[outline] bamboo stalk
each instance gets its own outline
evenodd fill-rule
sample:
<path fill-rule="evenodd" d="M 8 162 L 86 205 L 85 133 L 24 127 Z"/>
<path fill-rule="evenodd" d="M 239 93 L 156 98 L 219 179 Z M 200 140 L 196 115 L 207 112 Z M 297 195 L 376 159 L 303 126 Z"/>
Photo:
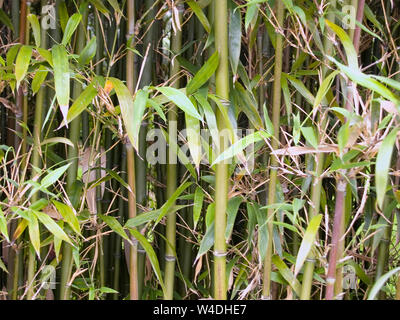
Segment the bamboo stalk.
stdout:
<path fill-rule="evenodd" d="M 166 292 L 164 296 L 164 300 L 172 300 L 173 298 L 175 277 L 176 233 L 176 216 L 175 212 L 167 213 L 166 232 L 165 261 L 165 282 Z M 170 78 L 174 80 L 172 86 L 176 88 L 180 88 L 180 80 L 179 75 L 180 69 L 180 65 L 175 55 L 176 55 L 181 51 L 182 43 L 182 32 L 181 28 L 183 8 L 183 4 L 178 4 L 178 22 L 180 25 L 176 27 L 175 33 L 172 33 L 171 42 L 171 49 L 173 56 L 171 61 L 170 74 Z M 167 183 L 166 198 L 169 199 L 176 190 L 178 177 L 177 171 L 178 167 L 176 163 L 176 150 L 168 151 L 167 178 Z M 178 111 L 175 105 L 170 108 L 168 112 L 168 125 L 177 128 Z"/>
<path fill-rule="evenodd" d="M 225 271 L 226 269 L 226 245 L 225 236 L 227 199 L 229 182 L 228 167 L 226 163 L 221 162 L 216 165 L 216 170 L 215 177 L 216 181 L 215 188 L 215 212 L 214 255 L 214 298 L 220 300 L 226 300 L 227 296 L 227 287 Z M 215 41 L 215 48 L 219 55 L 219 64 L 215 74 L 216 92 L 217 96 L 225 100 L 229 100 L 229 79 L 228 56 L 228 9 L 226 0 L 214 0 L 215 20 L 214 18 Z M 224 152 L 226 142 L 222 133 L 226 126 L 221 112 L 219 109 L 216 115 L 217 123 L 220 134 L 220 149 L 218 153 Z"/>
<path fill-rule="evenodd" d="M 283 39 L 282 35 L 277 33 L 276 38 L 275 64 L 274 71 L 273 97 L 272 114 L 272 121 L 274 129 L 274 136 L 271 145 L 273 150 L 278 149 L 279 143 L 280 118 L 281 98 L 281 80 L 283 57 Z M 271 274 L 272 262 L 271 260 L 273 252 L 273 242 L 272 238 L 273 230 L 273 221 L 274 209 L 267 209 L 267 216 L 269 220 L 267 227 L 268 231 L 268 239 L 264 262 L 263 283 L 263 299 L 271 299 Z M 269 176 L 270 178 L 268 189 L 268 205 L 273 204 L 275 201 L 277 180 L 277 170 L 278 162 L 276 157 L 271 157 L 270 172 Z M 277 7 L 276 17 L 280 28 L 283 28 L 285 8 L 282 1 L 278 1 L 276 5 Z"/>
<path fill-rule="evenodd" d="M 126 143 L 127 155 L 127 161 L 128 183 L 131 189 L 128 196 L 129 212 L 129 218 L 133 218 L 136 217 L 136 193 L 135 170 L 135 154 L 131 143 Z M 130 248 L 129 262 L 130 270 L 130 300 L 139 300 L 138 285 L 138 247 L 136 239 L 130 237 L 133 244 Z M 127 51 L 126 66 L 127 87 L 133 95 L 136 85 L 136 78 L 134 72 L 134 53 L 130 50 Z M 134 35 L 135 19 L 135 5 L 133 0 L 128 0 L 127 5 L 128 28 L 127 29 L 127 40 Z"/>
<path fill-rule="evenodd" d="M 71 164 L 67 171 L 67 193 L 71 194 L 75 182 L 77 178 L 79 149 L 78 144 L 80 136 L 81 116 L 77 116 L 71 123 L 70 128 L 70 134 L 69 138 L 75 147 L 69 146 L 68 151 L 68 158 Z M 62 261 L 61 270 L 60 289 L 59 296 L 61 300 L 69 300 L 71 295 L 69 281 L 71 276 L 73 264 L 72 257 L 72 246 L 64 242 L 62 249 Z M 82 20 L 78 28 L 77 37 L 76 52 L 81 52 L 85 46 L 88 11 L 87 8 L 83 13 Z M 76 81 L 73 84 L 73 100 L 75 101 L 79 96 L 83 90 L 81 84 Z"/>
<path fill-rule="evenodd" d="M 309 221 L 320 212 L 320 206 L 322 183 L 322 176 L 325 157 L 323 153 L 318 153 L 315 158 L 316 173 L 312 183 L 311 192 L 311 204 L 309 208 Z M 315 265 L 315 256 L 313 250 L 311 250 L 305 263 L 301 295 L 301 300 L 309 300 L 310 298 L 313 276 Z M 325 56 L 331 56 L 333 51 L 333 44 L 330 38 L 333 37 L 333 32 L 327 28 L 326 31 L 327 33 L 324 39 Z M 334 11 L 336 7 L 336 0 L 330 1 L 329 11 L 327 18 L 329 21 L 334 22 L 335 16 Z M 329 64 L 329 60 L 325 58 L 325 64 L 322 68 L 322 78 L 325 78 Z M 320 116 L 321 130 L 325 130 L 327 121 L 326 117 Z M 323 137 L 319 136 L 320 143 L 321 145 Z M 324 110 L 327 106 L 322 105 Z"/>
<path fill-rule="evenodd" d="M 334 224 L 332 232 L 331 247 L 331 251 L 329 257 L 329 262 L 327 276 L 326 299 L 331 301 L 334 297 L 334 293 L 337 271 L 336 269 L 337 261 L 340 257 L 339 246 L 340 246 L 339 241 L 342 238 L 344 229 L 343 223 L 345 206 L 345 202 L 344 195 L 346 194 L 347 182 L 345 179 L 346 171 L 342 170 L 341 174 L 337 181 L 336 200 L 334 218 Z M 353 113 L 353 97 L 352 82 L 349 80 L 347 84 L 347 89 L 345 105 L 345 109 Z M 355 30 L 349 34 L 352 36 L 353 44 L 356 51 L 358 53 L 360 42 L 360 37 L 361 31 L 359 26 L 356 26 Z M 361 24 L 364 10 L 365 0 L 357 0 L 357 11 L 356 18 Z M 340 285 L 337 289 L 341 289 Z M 338 295 L 341 292 L 337 292 Z"/>

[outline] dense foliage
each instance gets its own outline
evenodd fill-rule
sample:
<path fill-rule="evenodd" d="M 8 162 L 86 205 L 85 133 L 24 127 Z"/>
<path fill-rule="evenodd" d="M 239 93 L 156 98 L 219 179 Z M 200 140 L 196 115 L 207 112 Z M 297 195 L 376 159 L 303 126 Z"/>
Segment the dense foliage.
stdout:
<path fill-rule="evenodd" d="M 319 299 L 400 299 L 400 214 L 400 146 L 398 135 L 400 124 L 400 8 L 399 1 L 367 0 L 59 0 L 0 0 L 0 240 L 1 244 L 0 279 L 2 299 Z"/>

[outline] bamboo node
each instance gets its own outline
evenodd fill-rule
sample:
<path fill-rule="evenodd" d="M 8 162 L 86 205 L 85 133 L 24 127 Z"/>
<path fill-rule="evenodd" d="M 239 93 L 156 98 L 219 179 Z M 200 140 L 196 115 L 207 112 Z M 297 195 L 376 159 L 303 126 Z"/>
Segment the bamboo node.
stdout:
<path fill-rule="evenodd" d="M 327 284 L 329 285 L 333 285 L 335 283 L 336 279 L 331 277 L 330 277 L 326 279 Z"/>
<path fill-rule="evenodd" d="M 175 256 L 167 255 L 165 255 L 165 260 L 171 262 L 177 261 L 176 260 Z"/>
<path fill-rule="evenodd" d="M 227 254 L 227 252 L 222 252 L 214 251 L 213 253 L 215 257 L 225 257 Z"/>

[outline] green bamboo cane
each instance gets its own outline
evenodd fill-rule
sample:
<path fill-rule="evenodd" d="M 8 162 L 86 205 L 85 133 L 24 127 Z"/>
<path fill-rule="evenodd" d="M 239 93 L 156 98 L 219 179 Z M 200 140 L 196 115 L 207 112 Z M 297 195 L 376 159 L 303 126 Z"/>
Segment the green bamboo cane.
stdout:
<path fill-rule="evenodd" d="M 166 233 L 165 262 L 165 283 L 166 291 L 164 296 L 164 300 L 172 300 L 174 291 L 176 243 L 176 214 L 172 212 L 167 215 L 166 228 Z M 170 78 L 174 80 L 172 86 L 176 88 L 180 88 L 180 78 L 179 80 L 180 65 L 175 55 L 181 51 L 182 43 L 182 31 L 180 30 L 181 26 L 177 26 L 176 27 L 176 32 L 172 33 L 171 42 L 171 49 L 173 56 L 171 61 L 170 74 Z M 169 199 L 176 190 L 178 177 L 177 173 L 176 154 L 175 150 L 168 152 L 167 177 L 167 183 L 166 198 Z M 168 125 L 177 128 L 178 111 L 175 105 L 170 108 L 168 112 Z M 182 19 L 183 5 L 179 3 L 178 8 L 178 23 L 181 25 Z"/>
<path fill-rule="evenodd" d="M 135 161 L 134 150 L 131 143 L 129 141 L 126 145 L 127 153 L 127 161 L 128 181 L 131 191 L 128 198 L 129 210 L 129 218 L 133 218 L 136 217 L 136 206 L 137 208 L 136 199 L 135 168 Z M 130 270 L 130 300 L 138 300 L 138 250 L 137 241 L 132 237 L 131 239 L 133 244 L 130 248 L 129 262 Z M 134 94 L 136 83 L 136 78 L 134 72 L 134 54 L 131 50 L 127 50 L 126 67 L 127 86 L 131 93 Z M 127 16 L 128 20 L 127 37 L 128 40 L 134 35 L 135 19 L 135 5 L 133 0 L 127 0 Z"/>
<path fill-rule="evenodd" d="M 41 149 L 41 138 L 42 140 L 41 130 L 43 121 L 44 105 L 44 99 L 46 95 L 47 89 L 44 84 L 43 84 L 37 93 L 36 98 L 35 111 L 34 118 L 33 141 L 31 164 L 33 168 L 42 168 L 41 157 L 42 152 Z M 28 285 L 33 281 L 35 269 L 36 261 L 35 253 L 30 250 L 29 253 L 28 281 Z M 47 32 L 43 27 L 41 30 L 41 48 L 47 49 Z M 28 300 L 32 299 L 33 293 L 33 285 L 31 285 L 28 291 L 27 296 Z M 32 203 L 36 202 L 39 198 L 39 193 L 37 192 L 32 196 L 31 201 Z M 42 6 L 46 5 L 47 1 L 43 0 L 41 2 Z M 34 170 L 32 170 L 31 179 L 35 176 Z"/>
<path fill-rule="evenodd" d="M 276 40 L 275 62 L 274 73 L 272 117 L 272 121 L 274 129 L 274 136 L 271 145 L 273 150 L 277 149 L 279 145 L 280 114 L 281 102 L 281 81 L 283 53 L 283 39 L 282 35 L 277 33 Z M 267 227 L 268 231 L 268 239 L 264 262 L 263 283 L 263 299 L 271 299 L 271 274 L 272 262 L 271 260 L 273 252 L 273 242 L 272 238 L 273 230 L 273 221 L 274 209 L 267 209 L 267 216 L 269 220 Z M 270 178 L 268 189 L 268 205 L 273 204 L 275 200 L 277 180 L 277 168 L 278 162 L 276 157 L 271 157 L 270 172 L 269 176 Z M 282 1 L 277 1 L 277 10 L 276 15 L 279 26 L 281 29 L 283 26 L 285 9 Z"/>
<path fill-rule="evenodd" d="M 226 244 L 225 239 L 226 217 L 227 199 L 229 183 L 228 164 L 221 162 L 216 164 L 215 204 L 214 262 L 214 298 L 220 300 L 226 300 L 227 296 L 226 270 Z M 219 64 L 215 74 L 216 92 L 217 96 L 225 100 L 229 100 L 229 78 L 228 55 L 228 9 L 226 0 L 214 0 L 215 19 L 214 20 L 215 42 L 215 48 L 219 55 Z M 226 127 L 223 116 L 219 109 L 216 115 L 218 128 L 220 133 L 220 149 L 218 153 L 224 152 L 226 142 L 222 134 L 221 134 Z"/>
<path fill-rule="evenodd" d="M 318 153 L 315 158 L 315 176 L 313 179 L 311 190 L 311 204 L 309 208 L 309 221 L 320 212 L 320 206 L 322 183 L 322 175 L 325 157 L 323 153 Z M 301 293 L 301 300 L 309 300 L 310 298 L 313 276 L 315 265 L 315 256 L 312 248 L 305 263 Z M 331 56 L 333 51 L 333 42 L 329 39 L 333 36 L 333 32 L 327 29 L 326 30 L 327 33 L 324 39 L 325 56 Z M 334 22 L 335 16 L 334 11 L 336 7 L 336 0 L 330 2 L 327 18 L 329 21 Z M 324 61 L 325 64 L 322 68 L 322 77 L 324 79 L 328 70 L 329 60 L 325 58 Z M 325 130 L 327 119 L 320 116 L 321 130 Z M 328 106 L 322 106 L 324 110 Z M 319 137 L 320 141 L 323 137 Z"/>
<path fill-rule="evenodd" d="M 80 136 L 81 116 L 77 116 L 71 123 L 70 128 L 70 134 L 69 138 L 75 147 L 70 146 L 68 149 L 68 158 L 71 164 L 67 172 L 67 193 L 71 194 L 75 182 L 77 178 L 78 168 L 78 144 Z M 62 249 L 62 259 L 61 270 L 60 289 L 59 294 L 60 300 L 70 300 L 70 287 L 68 284 L 71 276 L 73 263 L 72 258 L 72 246 L 64 242 Z M 86 34 L 86 29 L 88 14 L 88 10 L 85 10 L 82 14 L 82 20 L 78 28 L 77 37 L 76 52 L 81 52 L 85 46 Z M 79 82 L 75 81 L 73 85 L 73 100 L 75 101 L 79 96 L 83 90 L 82 86 Z"/>

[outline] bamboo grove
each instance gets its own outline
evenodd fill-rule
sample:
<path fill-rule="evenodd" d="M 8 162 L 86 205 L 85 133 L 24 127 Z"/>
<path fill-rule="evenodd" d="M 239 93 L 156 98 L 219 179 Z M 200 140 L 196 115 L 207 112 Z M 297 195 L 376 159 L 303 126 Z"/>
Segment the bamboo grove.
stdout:
<path fill-rule="evenodd" d="M 368 0 L 67 0 L 0 0 L 0 270 L 1 300 L 201 299 L 330 300 L 400 299 L 400 139 L 400 4 L 396 1 Z"/>

